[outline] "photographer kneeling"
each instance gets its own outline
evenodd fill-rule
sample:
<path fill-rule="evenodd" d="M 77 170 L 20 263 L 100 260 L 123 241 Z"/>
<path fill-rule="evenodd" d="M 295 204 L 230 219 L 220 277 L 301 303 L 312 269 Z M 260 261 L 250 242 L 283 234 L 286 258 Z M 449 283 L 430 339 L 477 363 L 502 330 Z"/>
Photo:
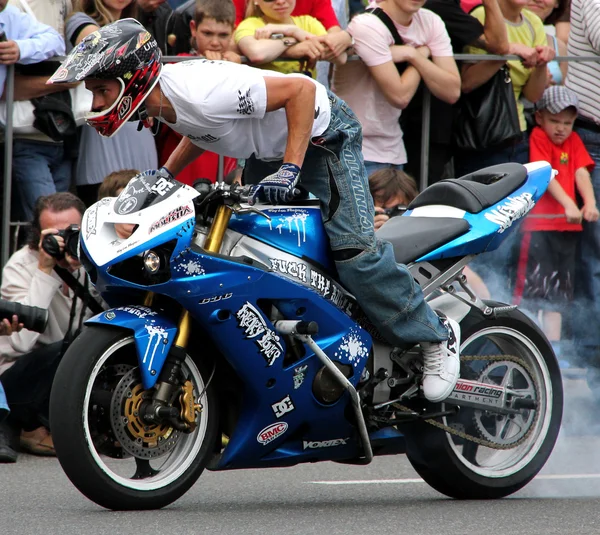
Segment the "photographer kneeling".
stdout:
<path fill-rule="evenodd" d="M 55 372 L 68 343 L 74 338 L 85 319 L 93 314 L 89 308 L 93 299 L 87 290 L 88 286 L 87 275 L 76 258 L 77 234 L 74 230 L 79 228 L 85 208 L 83 201 L 69 193 L 58 193 L 37 199 L 29 243 L 10 257 L 2 273 L 1 298 L 13 302 L 48 310 L 48 323 L 41 333 L 28 330 L 26 318 L 19 314 L 19 321 L 25 323 L 25 329 L 0 338 L 0 380 L 4 387 L 11 412 L 7 420 L 0 424 L 0 462 L 16 462 L 19 442 L 21 450 L 40 455 L 55 455 L 48 420 L 48 401 Z"/>

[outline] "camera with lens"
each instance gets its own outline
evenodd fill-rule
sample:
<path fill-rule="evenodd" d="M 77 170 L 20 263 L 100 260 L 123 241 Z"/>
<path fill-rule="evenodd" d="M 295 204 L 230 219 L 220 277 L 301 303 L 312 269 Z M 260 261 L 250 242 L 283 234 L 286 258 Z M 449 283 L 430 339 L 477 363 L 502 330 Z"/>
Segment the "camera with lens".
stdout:
<path fill-rule="evenodd" d="M 407 211 L 407 206 L 403 204 L 400 204 L 393 207 L 386 209 L 382 210 L 384 214 L 391 218 L 402 215 L 403 214 Z"/>
<path fill-rule="evenodd" d="M 7 318 L 11 323 L 13 314 L 18 316 L 19 323 L 23 323 L 24 327 L 29 330 L 41 333 L 45 331 L 48 319 L 48 311 L 39 307 L 23 305 L 18 303 L 0 299 L 0 321 Z"/>
<path fill-rule="evenodd" d="M 57 234 L 50 234 L 45 236 L 41 245 L 42 249 L 49 255 L 59 260 L 65 259 L 65 254 L 69 254 L 72 258 L 78 259 L 78 245 L 80 232 L 80 228 L 78 224 L 73 224 L 66 228 L 59 230 Z M 58 242 L 56 236 L 62 237 L 65 243 L 64 251 L 60 252 L 60 247 Z"/>

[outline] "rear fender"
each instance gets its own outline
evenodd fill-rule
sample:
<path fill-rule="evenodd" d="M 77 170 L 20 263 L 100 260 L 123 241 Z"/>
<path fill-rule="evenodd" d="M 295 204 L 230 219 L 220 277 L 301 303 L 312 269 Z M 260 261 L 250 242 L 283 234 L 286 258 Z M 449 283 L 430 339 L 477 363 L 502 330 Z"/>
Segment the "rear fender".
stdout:
<path fill-rule="evenodd" d="M 171 319 L 148 307 L 136 305 L 131 305 L 110 309 L 86 321 L 86 324 L 98 324 L 121 328 L 133 331 L 142 382 L 144 389 L 151 389 L 155 384 L 177 333 L 177 326 Z"/>

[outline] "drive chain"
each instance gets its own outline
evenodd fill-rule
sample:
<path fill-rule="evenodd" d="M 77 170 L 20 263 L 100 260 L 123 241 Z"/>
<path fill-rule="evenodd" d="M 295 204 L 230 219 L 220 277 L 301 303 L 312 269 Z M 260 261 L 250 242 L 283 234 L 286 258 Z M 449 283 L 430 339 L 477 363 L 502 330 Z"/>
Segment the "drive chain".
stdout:
<path fill-rule="evenodd" d="M 524 443 L 529 437 L 535 426 L 539 417 L 539 405 L 537 409 L 530 409 L 535 411 L 534 419 L 531 423 L 528 430 L 523 437 L 514 443 L 506 444 L 501 444 L 484 439 L 464 432 L 442 423 L 434 419 L 424 419 L 425 422 L 446 432 L 453 435 L 491 449 L 504 450 L 512 449 L 517 447 Z M 461 355 L 461 362 L 466 362 L 479 360 L 483 360 L 492 362 L 497 361 L 508 361 L 516 363 L 527 371 L 533 384 L 535 389 L 536 401 L 539 401 L 539 391 L 538 386 L 531 368 L 524 360 L 516 356 L 504 355 L 493 355 L 479 356 Z M 413 409 L 394 402 L 393 407 L 404 412 L 414 413 Z"/>

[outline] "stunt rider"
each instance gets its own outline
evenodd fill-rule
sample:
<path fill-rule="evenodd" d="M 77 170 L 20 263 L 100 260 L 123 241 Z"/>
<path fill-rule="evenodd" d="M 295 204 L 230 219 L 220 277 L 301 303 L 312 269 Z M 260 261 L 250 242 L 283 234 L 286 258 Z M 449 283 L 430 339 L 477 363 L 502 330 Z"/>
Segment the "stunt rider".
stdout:
<path fill-rule="evenodd" d="M 160 172 L 172 178 L 206 150 L 247 161 L 244 176 L 245 183 L 255 184 L 250 201 L 284 202 L 292 200 L 297 183 L 320 199 L 322 215 L 341 282 L 355 297 L 370 320 L 390 343 L 400 347 L 420 342 L 424 363 L 423 393 L 430 401 L 439 402 L 450 394 L 459 376 L 460 327 L 452 319 L 437 315 L 425 302 L 421 290 L 405 266 L 396 264 L 391 244 L 376 239 L 373 226 L 374 208 L 361 152 L 362 133 L 360 123 L 346 104 L 317 82 L 301 74 L 282 74 L 227 62 L 196 60 L 162 66 L 160 49 L 147 31 L 135 19 L 124 19 L 108 25 L 86 37 L 71 53 L 52 77 L 48 83 L 67 83 L 85 80 L 86 87 L 93 93 L 93 111 L 86 120 L 103 136 L 112 137 L 129 119 L 146 121 L 150 117 L 165 123 L 184 137 Z"/>

